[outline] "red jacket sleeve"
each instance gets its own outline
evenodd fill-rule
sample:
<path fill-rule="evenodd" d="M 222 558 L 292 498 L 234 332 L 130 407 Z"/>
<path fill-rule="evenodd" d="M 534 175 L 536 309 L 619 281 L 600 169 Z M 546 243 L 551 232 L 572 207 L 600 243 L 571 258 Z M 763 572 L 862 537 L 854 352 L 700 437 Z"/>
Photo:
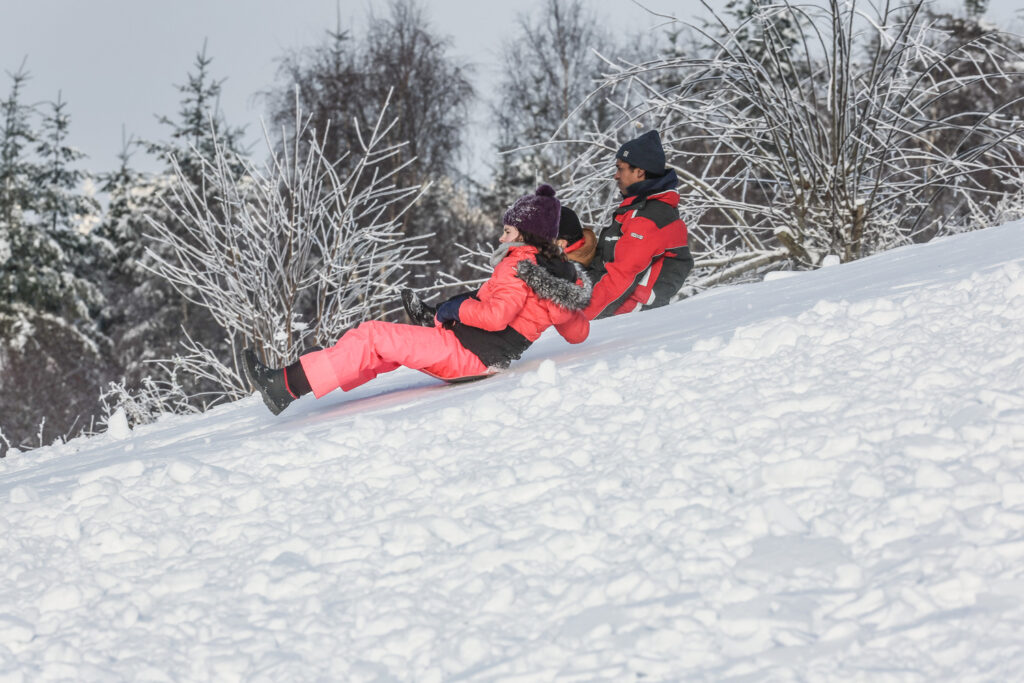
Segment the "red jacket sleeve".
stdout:
<path fill-rule="evenodd" d="M 589 334 L 590 328 L 589 320 L 582 312 L 576 311 L 570 319 L 555 326 L 558 333 L 568 342 L 572 344 L 577 344 L 585 341 Z"/>
<path fill-rule="evenodd" d="M 621 304 L 621 300 L 635 288 L 640 276 L 662 250 L 657 237 L 657 227 L 646 218 L 627 218 L 621 225 L 622 234 L 615 247 L 613 260 L 606 263 L 606 273 L 594 286 L 590 302 L 584 312 L 588 320 L 596 318 L 614 304 L 616 307 Z"/>
<path fill-rule="evenodd" d="M 464 301 L 459 309 L 460 323 L 490 331 L 500 331 L 505 329 L 517 316 L 525 305 L 529 290 L 528 285 L 515 275 L 516 258 L 505 258 L 495 269 L 490 278 L 479 290 L 476 299 L 471 298 Z"/>

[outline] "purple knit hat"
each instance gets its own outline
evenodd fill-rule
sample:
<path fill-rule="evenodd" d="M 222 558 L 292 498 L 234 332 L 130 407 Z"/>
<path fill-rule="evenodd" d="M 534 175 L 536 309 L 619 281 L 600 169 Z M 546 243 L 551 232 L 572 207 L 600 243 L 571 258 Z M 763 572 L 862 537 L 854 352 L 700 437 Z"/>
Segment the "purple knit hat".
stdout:
<path fill-rule="evenodd" d="M 555 198 L 555 191 L 553 187 L 547 184 L 542 184 L 537 189 L 534 194 L 521 196 L 505 213 L 503 219 L 503 224 L 512 226 L 523 232 L 529 232 L 549 240 L 554 240 L 558 234 L 558 228 L 561 212 L 561 206 L 559 200 Z"/>

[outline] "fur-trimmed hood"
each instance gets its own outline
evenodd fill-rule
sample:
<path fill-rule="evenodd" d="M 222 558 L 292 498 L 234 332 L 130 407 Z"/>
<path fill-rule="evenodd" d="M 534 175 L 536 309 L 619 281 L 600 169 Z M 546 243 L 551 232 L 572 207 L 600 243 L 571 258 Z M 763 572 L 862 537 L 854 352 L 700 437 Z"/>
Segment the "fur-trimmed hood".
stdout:
<path fill-rule="evenodd" d="M 550 301 L 570 311 L 582 311 L 589 303 L 592 291 L 592 284 L 581 268 L 570 262 L 559 262 L 548 267 L 528 260 L 522 260 L 517 264 L 516 275 L 521 279 L 542 299 Z M 574 281 L 568 278 L 575 274 Z"/>

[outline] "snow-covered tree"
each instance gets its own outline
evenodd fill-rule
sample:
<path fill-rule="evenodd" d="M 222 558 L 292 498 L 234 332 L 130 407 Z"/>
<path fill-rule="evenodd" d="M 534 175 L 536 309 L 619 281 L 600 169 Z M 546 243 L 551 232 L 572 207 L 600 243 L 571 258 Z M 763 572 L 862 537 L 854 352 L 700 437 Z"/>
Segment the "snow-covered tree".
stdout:
<path fill-rule="evenodd" d="M 344 155 L 360 146 L 358 129 L 372 127 L 384 102 L 398 121 L 389 134 L 391 144 L 404 143 L 386 163 L 397 173 L 396 181 L 404 185 L 418 185 L 451 177 L 455 191 L 463 194 L 466 183 L 459 180 L 459 166 L 474 93 L 468 67 L 451 55 L 451 40 L 432 30 L 422 5 L 415 0 L 389 0 L 383 14 L 369 13 L 366 30 L 355 36 L 337 26 L 324 43 L 285 56 L 280 63 L 280 82 L 268 95 L 271 121 L 279 128 L 293 128 L 296 93 L 301 110 L 310 114 L 312 128 L 324 134 L 323 153 L 344 171 L 358 160 Z M 448 245 L 460 236 L 447 233 L 445 227 L 463 223 L 446 202 L 437 200 L 401 215 L 401 229 L 409 236 L 431 236 L 424 242 L 430 260 L 449 268 L 458 268 Z M 424 265 L 417 274 L 426 277 L 434 269 Z"/>
<path fill-rule="evenodd" d="M 533 14 L 521 14 L 516 31 L 504 44 L 502 74 L 491 109 L 496 126 L 498 159 L 494 172 L 493 187 L 487 199 L 487 208 L 492 212 L 501 211 L 518 196 L 530 192 L 542 181 L 561 185 L 568 162 L 580 152 L 582 132 L 606 129 L 615 113 L 603 97 L 588 98 L 605 70 L 605 62 L 598 53 L 613 55 L 616 51 L 613 33 L 582 0 L 546 0 Z M 543 145 L 557 136 L 563 144 Z"/>
<path fill-rule="evenodd" d="M 96 240 L 93 230 L 99 219 L 100 206 L 97 200 L 82 187 L 84 183 L 91 183 L 91 178 L 76 165 L 86 156 L 68 144 L 70 120 L 66 104 L 58 93 L 57 100 L 49 104 L 49 111 L 43 118 L 36 149 L 37 164 L 34 182 L 36 197 L 34 204 L 35 221 L 39 232 L 51 238 L 60 256 L 51 267 L 59 271 L 59 283 L 48 286 L 49 291 L 61 293 L 64 299 L 61 313 L 68 319 L 92 329 L 103 300 L 100 283 L 103 276 L 101 260 L 103 245 Z"/>
<path fill-rule="evenodd" d="M 8 97 L 0 103 L 3 128 L 0 140 L 0 226 L 8 230 L 21 220 L 21 214 L 30 207 L 33 199 L 31 179 L 35 171 L 35 166 L 28 153 L 35 141 L 35 132 L 32 126 L 32 119 L 36 112 L 33 106 L 23 103 L 23 91 L 29 76 L 23 64 L 17 71 L 10 75 L 12 81 Z"/>
<path fill-rule="evenodd" d="M 220 107 L 220 97 L 224 79 L 215 79 L 211 72 L 212 57 L 207 55 L 206 43 L 195 56 L 193 70 L 187 73 L 187 82 L 176 86 L 181 95 L 177 117 L 160 116 L 158 120 L 170 129 L 167 139 L 144 143 L 149 153 L 167 162 L 169 171 L 173 163 L 195 183 L 201 176 L 202 157 L 208 158 L 214 154 L 218 145 L 223 145 L 234 151 L 240 151 L 245 129 L 229 125 Z"/>
<path fill-rule="evenodd" d="M 74 165 L 86 156 L 68 144 L 68 137 L 70 121 L 66 103 L 58 92 L 57 100 L 50 104 L 50 111 L 44 117 L 36 151 L 39 163 L 35 180 L 38 196 L 36 210 L 41 221 L 48 224 L 54 231 L 60 226 L 78 227 L 80 232 L 88 232 L 92 228 L 99 210 L 99 205 L 95 198 L 81 193 L 81 185 L 87 178 L 87 174 Z"/>
<path fill-rule="evenodd" d="M 206 309 L 193 303 L 193 292 L 181 293 L 152 271 L 156 258 L 167 257 L 163 245 L 152 241 L 148 221 L 155 220 L 182 235 L 188 235 L 188 227 L 175 223 L 174 186 L 180 176 L 196 187 L 203 182 L 203 159 L 214 156 L 219 149 L 227 149 L 231 159 L 240 159 L 244 153 L 240 146 L 243 130 L 229 125 L 218 103 L 223 82 L 212 77 L 211 60 L 205 46 L 198 52 L 184 84 L 176 86 L 182 97 L 177 115 L 159 117 L 169 131 L 163 140 L 125 143 L 119 168 L 103 180 L 110 199 L 110 207 L 98 232 L 111 243 L 114 254 L 110 265 L 109 302 L 104 316 L 115 344 L 119 367 L 129 387 L 136 386 L 147 376 L 156 375 L 154 381 L 169 381 L 152 362 L 173 356 L 186 338 L 181 328 L 186 327 L 194 340 L 221 353 L 228 352 L 219 327 Z M 131 152 L 140 147 L 164 162 L 164 170 L 154 174 L 139 174 L 130 169 Z M 231 173 L 242 174 L 240 162 L 232 161 Z M 191 386 L 188 393 L 196 393 L 213 387 Z"/>
<path fill-rule="evenodd" d="M 723 14 L 730 18 L 729 23 L 720 25 L 724 32 L 723 37 L 739 45 L 749 57 L 761 63 L 766 69 L 774 71 L 776 78 L 786 80 L 791 87 L 797 75 L 795 71 L 801 67 L 800 62 L 787 57 L 787 53 L 797 48 L 802 39 L 801 14 L 777 6 L 774 0 L 728 0 Z"/>
<path fill-rule="evenodd" d="M 98 208 L 94 200 L 82 192 L 83 173 L 74 166 L 83 156 L 67 144 L 69 117 L 60 96 L 37 125 L 38 110 L 21 103 L 22 87 L 28 76 L 23 69 L 14 75 L 11 94 L 3 103 L 4 130 L 0 146 L 0 289 L 4 293 L 0 306 L 0 428 L 20 446 L 28 439 L 50 441 L 55 436 L 72 434 L 88 425 L 107 360 L 108 343 L 97 327 L 96 318 L 103 301 L 99 285 L 102 244 L 91 235 L 91 222 Z"/>
<path fill-rule="evenodd" d="M 989 0 L 964 0 L 964 5 L 968 18 L 975 19 L 980 19 L 986 12 L 989 4 Z"/>

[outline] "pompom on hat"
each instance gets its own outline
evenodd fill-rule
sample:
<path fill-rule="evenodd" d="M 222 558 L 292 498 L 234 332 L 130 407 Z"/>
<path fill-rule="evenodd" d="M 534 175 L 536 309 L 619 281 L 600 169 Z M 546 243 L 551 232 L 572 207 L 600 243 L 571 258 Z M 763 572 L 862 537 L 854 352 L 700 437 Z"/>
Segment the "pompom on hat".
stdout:
<path fill-rule="evenodd" d="M 514 227 L 521 232 L 528 232 L 549 240 L 556 240 L 561 214 L 561 206 L 553 187 L 547 184 L 542 184 L 536 190 L 534 194 L 521 196 L 508 208 L 503 217 L 503 224 Z"/>

